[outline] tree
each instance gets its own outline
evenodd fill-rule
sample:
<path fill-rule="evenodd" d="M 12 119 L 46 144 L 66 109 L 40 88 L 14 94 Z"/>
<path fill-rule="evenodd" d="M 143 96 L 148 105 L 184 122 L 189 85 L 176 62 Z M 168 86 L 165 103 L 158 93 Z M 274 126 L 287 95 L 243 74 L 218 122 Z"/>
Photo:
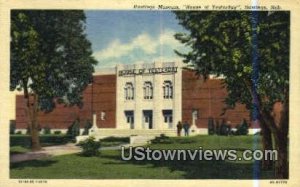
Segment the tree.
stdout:
<path fill-rule="evenodd" d="M 13 10 L 11 14 L 11 55 L 10 90 L 16 90 L 23 91 L 26 102 L 26 110 L 32 141 L 32 150 L 37 150 L 42 149 L 39 142 L 38 121 L 38 112 L 51 112 L 57 103 L 63 103 L 67 106 L 71 106 L 75 105 L 82 106 L 81 97 L 82 99 L 82 92 L 91 81 L 94 70 L 94 66 L 98 63 L 92 56 L 91 43 L 86 39 L 85 28 L 85 15 L 83 11 L 75 10 L 54 11 L 52 10 Z"/>
<path fill-rule="evenodd" d="M 180 25 L 181 25 L 190 33 L 177 33 L 174 37 L 190 48 L 190 52 L 185 53 L 174 51 L 179 55 L 184 58 L 184 62 L 194 67 L 198 74 L 203 76 L 206 80 L 211 73 L 218 76 L 224 76 L 223 83 L 227 90 L 228 94 L 226 101 L 228 108 L 232 108 L 238 103 L 244 104 L 252 113 L 252 120 L 259 123 L 261 127 L 263 136 L 263 149 L 272 149 L 272 142 L 271 135 L 274 135 L 274 144 L 278 152 L 278 160 L 275 164 L 275 173 L 277 178 L 288 178 L 288 159 L 287 155 L 288 137 L 288 127 L 289 121 L 288 117 L 289 101 L 289 23 L 290 17 L 289 12 L 279 11 L 281 12 L 245 11 L 220 11 L 212 12 L 208 11 L 198 12 L 189 12 L 179 11 L 175 13 Z M 280 119 L 276 120 L 273 109 L 277 104 L 281 105 L 280 115 Z M 262 164 L 268 167 L 271 163 L 265 163 Z"/>

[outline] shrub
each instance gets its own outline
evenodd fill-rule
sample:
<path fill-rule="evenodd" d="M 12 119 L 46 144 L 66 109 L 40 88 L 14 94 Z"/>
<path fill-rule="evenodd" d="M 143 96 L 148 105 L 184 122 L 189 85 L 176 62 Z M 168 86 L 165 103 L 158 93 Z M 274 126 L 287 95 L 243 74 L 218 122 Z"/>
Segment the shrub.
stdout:
<path fill-rule="evenodd" d="M 115 137 L 112 136 L 108 137 L 101 139 L 102 144 L 104 142 L 116 142 L 129 143 L 130 142 L 130 138 L 128 137 Z"/>
<path fill-rule="evenodd" d="M 15 120 L 10 120 L 10 134 L 15 134 L 16 128 L 16 124 Z"/>
<path fill-rule="evenodd" d="M 230 126 L 223 122 L 220 127 L 220 135 L 224 135 L 227 136 L 230 134 L 231 128 Z"/>
<path fill-rule="evenodd" d="M 22 131 L 18 131 L 14 134 L 21 135 L 22 133 Z"/>
<path fill-rule="evenodd" d="M 89 121 L 87 121 L 84 127 L 84 131 L 83 131 L 82 135 L 88 135 L 89 134 L 89 130 L 92 126 L 92 123 Z"/>
<path fill-rule="evenodd" d="M 40 142 L 42 146 L 53 145 L 58 145 L 65 144 L 71 141 L 71 137 L 69 136 L 63 135 L 57 136 L 59 135 L 43 135 L 38 138 L 40 138 Z M 10 138 L 10 146 L 18 146 L 27 147 L 31 147 L 31 136 L 25 135 L 11 135 Z"/>
<path fill-rule="evenodd" d="M 210 117 L 208 120 L 208 134 L 211 135 L 215 134 L 215 127 L 213 118 Z"/>
<path fill-rule="evenodd" d="M 78 136 L 80 133 L 80 123 L 79 119 L 76 119 L 68 129 L 67 134 L 71 136 L 73 139 L 74 140 L 76 136 Z"/>
<path fill-rule="evenodd" d="M 85 156 L 96 156 L 100 155 L 100 151 L 99 150 L 101 146 L 101 145 L 100 141 L 95 141 L 95 138 L 94 137 L 90 137 L 85 140 L 78 143 L 80 144 L 78 144 L 82 149 L 82 150 L 81 154 Z"/>
<path fill-rule="evenodd" d="M 26 130 L 26 134 L 28 135 L 31 134 L 31 130 L 29 126 L 28 126 Z"/>
<path fill-rule="evenodd" d="M 47 125 L 44 127 L 43 134 L 47 135 L 51 134 L 51 128 Z"/>
<path fill-rule="evenodd" d="M 161 143 L 166 144 L 170 144 L 174 142 L 167 136 L 163 134 L 162 133 L 159 137 L 155 137 L 155 139 L 151 140 L 152 145 L 153 144 L 157 144 Z"/>
<path fill-rule="evenodd" d="M 220 125 L 218 119 L 216 122 L 215 134 L 220 135 Z"/>
<path fill-rule="evenodd" d="M 151 143 L 154 144 L 188 144 L 196 142 L 196 140 L 195 139 L 187 138 L 171 138 L 167 136 L 166 136 L 163 134 L 159 135 L 161 136 L 154 138 L 156 139 L 151 140 Z"/>
<path fill-rule="evenodd" d="M 26 134 L 29 135 L 31 134 L 31 128 L 28 126 L 26 129 Z M 42 129 L 39 123 L 37 126 L 39 133 Z"/>
<path fill-rule="evenodd" d="M 237 130 L 235 134 L 238 135 L 248 135 L 249 131 L 249 127 L 245 119 L 244 119 L 242 123 L 242 124 L 237 126 Z"/>
<path fill-rule="evenodd" d="M 61 131 L 59 130 L 55 131 L 54 130 L 54 134 L 58 135 L 61 134 Z"/>

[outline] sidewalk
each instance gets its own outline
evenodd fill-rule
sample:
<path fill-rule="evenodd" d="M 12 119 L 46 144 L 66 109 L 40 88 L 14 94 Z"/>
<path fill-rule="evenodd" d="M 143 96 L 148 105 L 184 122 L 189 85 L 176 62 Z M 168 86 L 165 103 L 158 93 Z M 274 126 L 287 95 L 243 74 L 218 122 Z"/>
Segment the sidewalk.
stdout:
<path fill-rule="evenodd" d="M 68 143 L 68 144 L 56 146 L 43 147 L 41 151 L 32 152 L 28 152 L 23 154 L 15 154 L 10 156 L 10 162 L 12 163 L 38 159 L 61 155 L 77 153 L 81 152 L 81 148 L 73 143 Z M 99 150 L 117 150 L 121 148 L 121 146 L 113 146 L 111 147 L 104 147 Z M 128 144 L 124 144 L 126 145 L 121 145 L 127 147 L 130 145 Z"/>

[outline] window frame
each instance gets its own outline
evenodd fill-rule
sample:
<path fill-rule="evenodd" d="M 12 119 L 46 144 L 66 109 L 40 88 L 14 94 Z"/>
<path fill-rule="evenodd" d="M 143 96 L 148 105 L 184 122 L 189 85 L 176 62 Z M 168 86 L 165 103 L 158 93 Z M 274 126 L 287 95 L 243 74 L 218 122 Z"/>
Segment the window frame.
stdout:
<path fill-rule="evenodd" d="M 163 84 L 163 98 L 166 99 L 173 99 L 173 84 L 171 80 L 165 80 Z"/>
<path fill-rule="evenodd" d="M 144 99 L 146 100 L 150 100 L 154 98 L 153 93 L 154 95 L 153 85 L 151 81 L 145 81 L 144 84 L 143 89 Z"/>
<path fill-rule="evenodd" d="M 134 87 L 132 82 L 127 82 L 125 83 L 124 92 L 125 100 L 134 100 L 134 94 L 135 96 L 134 91 Z"/>

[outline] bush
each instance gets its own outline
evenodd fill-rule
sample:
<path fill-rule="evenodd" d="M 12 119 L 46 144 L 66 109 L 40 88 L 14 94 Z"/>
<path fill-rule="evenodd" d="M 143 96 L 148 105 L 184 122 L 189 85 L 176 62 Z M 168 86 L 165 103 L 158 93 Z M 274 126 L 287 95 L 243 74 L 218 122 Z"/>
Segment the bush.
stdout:
<path fill-rule="evenodd" d="M 231 127 L 228 125 L 224 123 L 222 123 L 220 127 L 220 135 L 223 135 L 228 136 L 229 135 L 231 131 Z"/>
<path fill-rule="evenodd" d="M 235 134 L 238 135 L 248 135 L 249 131 L 249 127 L 245 119 L 244 119 L 242 123 L 242 124 L 237 126 L 237 130 Z"/>
<path fill-rule="evenodd" d="M 211 135 L 215 134 L 215 127 L 213 118 L 209 118 L 208 121 L 208 134 Z"/>
<path fill-rule="evenodd" d="M 101 139 L 102 144 L 104 142 L 116 142 L 129 143 L 130 142 L 130 138 L 128 137 L 115 137 L 112 136 L 108 137 Z"/>
<path fill-rule="evenodd" d="M 67 134 L 67 135 L 71 136 L 74 141 L 76 137 L 76 136 L 80 135 L 80 123 L 79 119 L 76 119 L 68 129 Z"/>
<path fill-rule="evenodd" d="M 26 134 L 29 135 L 31 134 L 31 130 L 29 126 L 28 126 L 26 130 Z M 39 133 L 42 129 L 40 125 L 39 123 L 37 126 Z"/>
<path fill-rule="evenodd" d="M 21 135 L 22 133 L 22 131 L 18 131 L 14 134 Z"/>
<path fill-rule="evenodd" d="M 70 136 L 62 135 L 43 135 L 38 138 L 40 138 L 40 142 L 42 146 L 57 145 L 65 144 L 71 141 L 71 137 Z M 27 135 L 11 135 L 10 138 L 10 146 L 18 146 L 27 147 L 31 147 L 31 136 Z"/>
<path fill-rule="evenodd" d="M 58 135 L 62 133 L 60 132 L 62 131 L 58 130 L 53 132 L 55 133 L 53 134 Z"/>
<path fill-rule="evenodd" d="M 16 128 L 16 121 L 14 120 L 10 120 L 10 134 L 15 134 Z"/>
<path fill-rule="evenodd" d="M 47 135 L 51 134 L 51 128 L 47 125 L 44 127 L 43 134 Z"/>
<path fill-rule="evenodd" d="M 79 144 L 78 144 L 82 149 L 82 155 L 90 157 L 91 156 L 98 156 L 100 155 L 100 151 L 99 150 L 101 146 L 101 145 L 100 141 L 95 141 L 95 138 L 93 137 L 89 137 L 89 138 L 83 141 L 79 142 Z"/>
<path fill-rule="evenodd" d="M 170 144 L 174 142 L 167 136 L 163 134 L 162 133 L 159 137 L 155 137 L 155 139 L 151 140 L 151 143 L 154 144 L 161 144 L 159 143 L 166 144 Z"/>
<path fill-rule="evenodd" d="M 31 130 L 29 126 L 28 126 L 26 130 L 26 134 L 29 135 L 31 134 Z"/>
<path fill-rule="evenodd" d="M 166 136 L 163 134 L 162 133 L 159 137 L 155 137 L 155 139 L 151 140 L 151 143 L 154 144 L 188 144 L 196 142 L 196 140 L 188 138 L 171 138 L 167 136 Z"/>
<path fill-rule="evenodd" d="M 84 127 L 84 131 L 83 131 L 82 135 L 88 135 L 89 134 L 89 130 L 92 126 L 92 123 L 89 121 L 87 121 Z"/>
<path fill-rule="evenodd" d="M 216 122 L 215 134 L 220 135 L 220 125 L 218 119 Z"/>

